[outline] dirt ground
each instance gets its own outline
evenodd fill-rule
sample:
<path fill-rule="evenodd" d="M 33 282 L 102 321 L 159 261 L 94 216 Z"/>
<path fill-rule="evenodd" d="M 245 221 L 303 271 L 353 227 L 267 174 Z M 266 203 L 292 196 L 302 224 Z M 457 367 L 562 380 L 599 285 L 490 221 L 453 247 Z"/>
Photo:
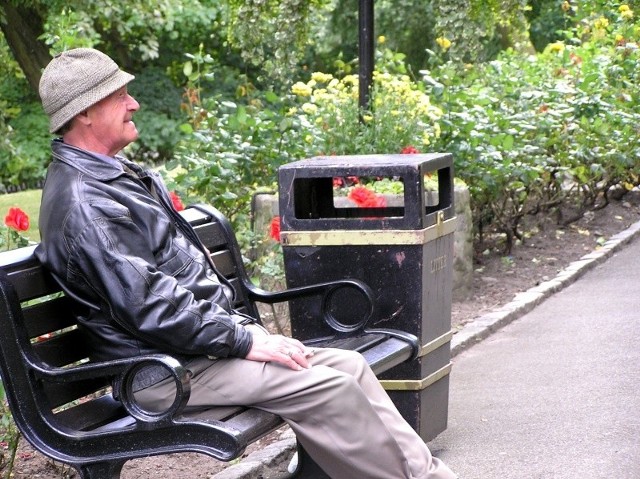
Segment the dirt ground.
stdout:
<path fill-rule="evenodd" d="M 582 220 L 562 229 L 548 219 L 538 224 L 527 225 L 528 237 L 524 243 L 516 245 L 510 256 L 503 256 L 497 248 L 489 247 L 477 254 L 472 292 L 468 299 L 454 302 L 452 306 L 452 326 L 455 332 L 474 319 L 507 303 L 518 293 L 554 277 L 567 265 L 597 248 L 606 240 L 640 220 L 640 193 L 633 192 L 626 195 L 622 201 L 614 201 L 605 208 L 586 215 Z M 122 475 L 123 479 L 146 479 L 156 477 L 168 479 L 207 479 L 229 466 L 203 455 L 195 454 L 175 454 L 134 460 L 126 464 Z M 54 463 L 32 449 L 26 444 L 22 443 L 19 449 L 12 477 L 16 479 L 65 479 L 78 477 L 75 471 L 58 463 Z M 280 438 L 282 433 L 276 432 L 253 445 L 246 451 L 245 456 Z M 282 476 L 280 471 L 272 471 L 257 479 L 274 479 Z"/>

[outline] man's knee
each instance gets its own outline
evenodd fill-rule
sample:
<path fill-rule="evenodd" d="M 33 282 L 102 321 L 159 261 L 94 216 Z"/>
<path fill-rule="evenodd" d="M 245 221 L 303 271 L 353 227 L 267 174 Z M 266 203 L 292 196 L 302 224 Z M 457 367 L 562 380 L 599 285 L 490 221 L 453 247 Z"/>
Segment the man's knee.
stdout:
<path fill-rule="evenodd" d="M 321 364 L 352 374 L 364 368 L 368 368 L 368 364 L 364 358 L 360 353 L 351 350 L 333 349 L 324 349 L 319 351 L 317 361 L 314 361 L 315 364 Z"/>

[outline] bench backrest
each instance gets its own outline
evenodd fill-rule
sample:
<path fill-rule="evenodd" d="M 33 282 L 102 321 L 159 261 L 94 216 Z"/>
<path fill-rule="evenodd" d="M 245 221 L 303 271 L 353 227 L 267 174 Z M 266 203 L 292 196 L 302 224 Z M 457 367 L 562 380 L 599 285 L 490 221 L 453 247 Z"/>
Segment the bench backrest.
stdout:
<path fill-rule="evenodd" d="M 0 306 L 0 370 L 10 404 L 17 422 L 23 421 L 22 427 L 31 427 L 40 421 L 39 417 L 64 418 L 64 423 L 75 429 L 92 429 L 103 423 L 112 422 L 125 414 L 124 408 L 108 394 L 110 384 L 107 379 L 90 379 L 69 383 L 34 381 L 28 364 L 43 364 L 49 367 L 67 367 L 75 364 L 88 362 L 90 351 L 72 312 L 77 305 L 67 296 L 33 255 L 35 247 L 31 247 L 0 253 L 0 291 L 3 300 Z M 182 215 L 190 222 L 209 251 L 218 271 L 227 278 L 236 290 L 235 308 L 258 318 L 257 308 L 248 298 L 243 282 L 246 278 L 238 246 L 227 220 L 215 208 L 199 205 L 185 210 Z M 88 406 L 94 401 L 102 402 L 102 407 Z"/>

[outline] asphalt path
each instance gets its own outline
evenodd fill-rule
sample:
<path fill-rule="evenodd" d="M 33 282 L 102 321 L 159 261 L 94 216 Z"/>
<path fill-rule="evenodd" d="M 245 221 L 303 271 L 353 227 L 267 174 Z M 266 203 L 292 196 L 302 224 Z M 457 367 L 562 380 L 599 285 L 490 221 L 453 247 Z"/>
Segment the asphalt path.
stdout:
<path fill-rule="evenodd" d="M 448 429 L 429 444 L 430 449 L 464 479 L 640 479 L 640 239 L 635 238 L 605 261 L 587 272 L 571 285 L 554 294 L 518 319 L 455 356 L 451 375 Z"/>

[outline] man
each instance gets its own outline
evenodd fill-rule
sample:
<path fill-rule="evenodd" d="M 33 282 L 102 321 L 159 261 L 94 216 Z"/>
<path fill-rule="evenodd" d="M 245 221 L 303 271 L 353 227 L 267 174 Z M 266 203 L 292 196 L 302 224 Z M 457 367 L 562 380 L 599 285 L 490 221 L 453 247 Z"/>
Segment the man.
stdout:
<path fill-rule="evenodd" d="M 109 359 L 164 352 L 179 358 L 192 373 L 189 407 L 217 405 L 249 405 L 278 414 L 288 422 L 307 451 L 330 476 L 337 478 L 393 478 L 447 479 L 456 477 L 440 460 L 433 458 L 423 441 L 402 418 L 359 353 L 324 348 L 311 351 L 296 339 L 266 333 L 258 324 L 231 309 L 227 287 L 207 262 L 204 250 L 191 229 L 172 208 L 167 192 L 158 176 L 117 155 L 121 150 L 139 136 L 132 118 L 140 105 L 127 93 L 127 84 L 135 77 L 121 70 L 109 57 L 94 49 L 74 49 L 56 56 L 44 70 L 40 83 L 40 97 L 50 120 L 50 131 L 62 136 L 52 142 L 53 158 L 44 188 L 40 218 L 41 243 L 36 254 L 74 296 L 93 306 L 79 321 L 88 333 L 96 359 Z M 172 380 L 153 373 L 144 379 L 136 398 L 148 409 L 167 407 L 173 400 Z"/>

